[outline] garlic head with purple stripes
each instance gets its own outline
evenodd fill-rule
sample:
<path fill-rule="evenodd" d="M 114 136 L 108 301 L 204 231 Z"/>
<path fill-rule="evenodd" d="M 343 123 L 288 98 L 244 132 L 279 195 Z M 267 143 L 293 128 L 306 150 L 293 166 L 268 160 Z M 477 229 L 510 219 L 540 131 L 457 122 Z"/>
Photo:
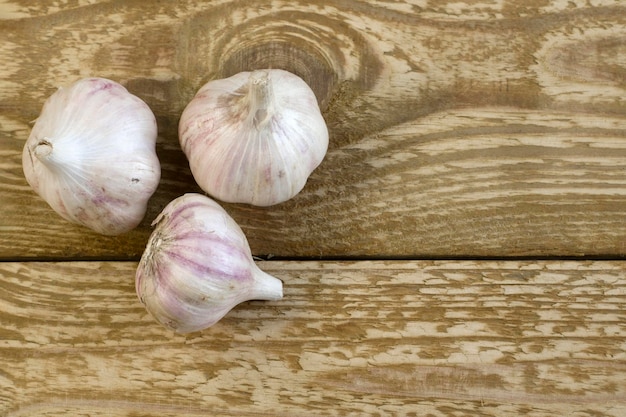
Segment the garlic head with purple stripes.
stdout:
<path fill-rule="evenodd" d="M 190 193 L 180 196 L 169 203 L 154 221 L 155 228 L 150 237 L 136 272 L 136 291 L 140 301 L 151 315 L 162 325 L 179 333 L 186 333 L 202 330 L 215 324 L 238 304 L 250 300 L 279 300 L 283 297 L 282 281 L 264 272 L 255 264 L 246 238 L 240 227 L 217 202 L 201 194 Z"/>
<path fill-rule="evenodd" d="M 327 151 L 329 139 L 328 130 L 314 94 L 306 82 L 296 75 L 284 70 L 267 69 L 239 73 L 228 78 L 210 81 L 201 88 L 183 111 L 179 124 L 179 141 L 188 160 L 193 177 L 201 188 L 211 196 L 225 202 L 236 203 L 246 203 L 258 206 L 270 206 L 289 200 L 303 189 L 310 175 L 322 161 Z"/>
<path fill-rule="evenodd" d="M 36 193 L 46 201 L 54 211 L 67 220 L 90 228 L 103 235 L 118 235 L 131 230 L 137 226 L 145 216 L 148 201 L 155 191 L 161 176 L 160 164 L 156 154 L 157 125 L 155 117 L 147 104 L 114 81 L 102 78 L 86 78 L 58 90 L 49 97 L 35 123 L 23 149 L 22 164 L 26 180 Z"/>

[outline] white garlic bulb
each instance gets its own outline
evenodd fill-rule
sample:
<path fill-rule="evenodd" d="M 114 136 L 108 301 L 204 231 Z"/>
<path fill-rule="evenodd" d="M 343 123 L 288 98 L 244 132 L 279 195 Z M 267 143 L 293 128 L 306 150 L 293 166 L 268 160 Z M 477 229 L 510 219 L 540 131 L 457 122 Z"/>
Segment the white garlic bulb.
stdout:
<path fill-rule="evenodd" d="M 154 115 L 146 103 L 130 93 L 121 84 L 102 78 L 87 78 L 78 81 L 66 88 L 60 88 L 47 99 L 24 147 L 22 158 L 23 169 L 27 182 L 56 212 L 68 221 L 86 226 L 104 235 L 117 235 L 135 228 L 145 216 L 148 201 L 155 191 L 160 179 L 160 164 L 156 154 L 157 125 Z"/>
<path fill-rule="evenodd" d="M 313 170 L 322 162 L 328 147 L 328 131 L 314 93 L 300 77 L 283 70 L 270 69 L 239 73 L 229 78 L 211 81 L 203 86 L 182 113 L 179 125 L 179 138 L 181 146 L 189 161 L 191 171 L 196 181 L 203 190 L 212 196 L 226 202 L 247 203 L 259 206 L 268 206 L 286 201 L 301 191 Z"/>
<path fill-rule="evenodd" d="M 161 324 L 179 333 L 186 333 L 201 330 L 212 326 L 238 304 L 248 300 L 277 300 L 282 298 L 282 281 L 264 272 L 254 263 L 246 237 L 240 227 L 217 202 L 202 194 L 190 193 L 177 198 L 168 204 L 155 220 L 156 227 L 150 237 L 136 272 L 136 293 L 149 313 Z"/>

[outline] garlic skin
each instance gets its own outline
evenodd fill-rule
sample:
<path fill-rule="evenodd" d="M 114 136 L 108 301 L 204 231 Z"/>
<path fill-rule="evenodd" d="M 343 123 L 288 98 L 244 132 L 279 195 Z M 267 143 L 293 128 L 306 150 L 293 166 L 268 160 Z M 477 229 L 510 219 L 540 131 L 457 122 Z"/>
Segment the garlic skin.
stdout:
<path fill-rule="evenodd" d="M 217 322 L 239 303 L 249 300 L 280 300 L 283 295 L 282 281 L 264 272 L 254 263 L 246 237 L 238 225 L 218 203 L 206 196 L 194 193 L 188 193 L 170 202 L 153 222 L 157 225 L 150 237 L 136 272 L 136 291 L 140 301 L 154 318 L 164 326 L 179 333 L 187 333 L 206 329 Z"/>
<path fill-rule="evenodd" d="M 146 103 L 126 90 L 122 85 L 104 78 L 86 78 L 58 90 L 48 98 L 24 146 L 22 158 L 23 170 L 28 183 L 57 213 L 68 221 L 86 226 L 103 235 L 118 235 L 134 229 L 145 216 L 148 201 L 155 191 L 161 176 L 160 164 L 156 154 L 157 125 L 155 117 Z"/>
<path fill-rule="evenodd" d="M 221 201 L 235 203 L 246 203 L 258 206 L 268 206 L 284 202 L 300 192 L 312 172 L 322 161 L 327 151 L 329 139 L 328 131 L 314 93 L 301 78 L 287 71 L 275 69 L 267 69 L 250 72 L 242 72 L 228 78 L 208 82 L 197 93 L 182 113 L 179 124 L 179 140 L 182 148 L 189 161 L 191 171 L 196 181 L 205 192 Z"/>

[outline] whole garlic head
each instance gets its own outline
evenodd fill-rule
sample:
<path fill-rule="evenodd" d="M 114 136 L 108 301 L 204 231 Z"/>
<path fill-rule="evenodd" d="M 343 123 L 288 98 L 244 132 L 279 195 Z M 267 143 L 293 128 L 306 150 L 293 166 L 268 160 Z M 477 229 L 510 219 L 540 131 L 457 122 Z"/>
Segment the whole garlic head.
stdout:
<path fill-rule="evenodd" d="M 121 84 L 102 78 L 87 78 L 78 81 L 66 88 L 61 88 L 48 98 L 24 146 L 22 160 L 24 174 L 31 187 L 60 215 L 68 221 L 86 226 L 104 235 L 117 235 L 135 228 L 145 216 L 148 201 L 157 188 L 161 176 L 160 165 L 155 149 L 157 134 L 156 120 L 151 110 L 142 100 L 128 92 Z"/>
<path fill-rule="evenodd" d="M 205 192 L 222 201 L 267 206 L 283 202 L 291 198 L 301 191 L 313 170 L 322 162 L 328 147 L 328 131 L 314 93 L 302 79 L 290 72 L 275 69 L 239 73 L 229 78 L 211 81 L 203 86 L 182 113 L 179 125 L 179 138 L 181 146 L 189 161 L 191 171 L 196 181 Z"/>
<path fill-rule="evenodd" d="M 248 300 L 277 300 L 282 298 L 282 281 L 264 272 L 254 263 L 247 240 L 242 230 L 220 205 L 208 197 L 200 194 L 190 193 L 177 198 L 168 204 L 155 220 L 156 227 L 150 237 L 136 272 L 136 293 L 149 313 L 161 324 L 179 333 L 198 331 L 212 326 L 238 304 Z"/>

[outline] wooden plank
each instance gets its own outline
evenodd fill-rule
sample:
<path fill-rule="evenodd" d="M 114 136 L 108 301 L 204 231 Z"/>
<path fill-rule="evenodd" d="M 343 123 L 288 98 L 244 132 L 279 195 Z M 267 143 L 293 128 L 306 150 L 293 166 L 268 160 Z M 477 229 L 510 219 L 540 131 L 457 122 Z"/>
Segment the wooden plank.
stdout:
<path fill-rule="evenodd" d="M 179 114 L 201 83 L 247 69 L 270 66 L 293 71 L 310 83 L 320 100 L 331 132 L 330 153 L 299 196 L 282 205 L 265 209 L 236 205 L 226 206 L 248 235 L 254 253 L 260 256 L 309 257 L 582 256 L 621 256 L 626 254 L 626 225 L 625 72 L 626 5 L 618 1 L 474 2 L 372 2 L 350 1 L 292 2 L 181 1 L 172 3 L 130 1 L 120 4 L 103 1 L 60 2 L 44 0 L 34 5 L 9 0 L 0 7 L 1 54 L 6 64 L 0 70 L 0 259 L 59 258 L 137 259 L 150 232 L 149 224 L 168 201 L 185 192 L 198 191 L 178 144 L 176 131 Z M 63 222 L 28 188 L 21 171 L 20 151 L 45 98 L 58 87 L 83 76 L 111 77 L 148 102 L 158 118 L 160 134 L 157 150 L 163 166 L 163 179 L 140 229 L 116 238 L 105 238 Z"/>
<path fill-rule="evenodd" d="M 110 416 L 279 415 L 429 415 L 532 416 L 581 415 L 623 416 L 626 411 L 626 262 L 293 262 L 265 261 L 259 267 L 285 281 L 285 299 L 273 302 L 242 303 L 211 329 L 183 336 L 168 332 L 149 317 L 135 297 L 133 281 L 135 262 L 0 263 L 0 412 L 7 416 L 106 415 Z"/>

